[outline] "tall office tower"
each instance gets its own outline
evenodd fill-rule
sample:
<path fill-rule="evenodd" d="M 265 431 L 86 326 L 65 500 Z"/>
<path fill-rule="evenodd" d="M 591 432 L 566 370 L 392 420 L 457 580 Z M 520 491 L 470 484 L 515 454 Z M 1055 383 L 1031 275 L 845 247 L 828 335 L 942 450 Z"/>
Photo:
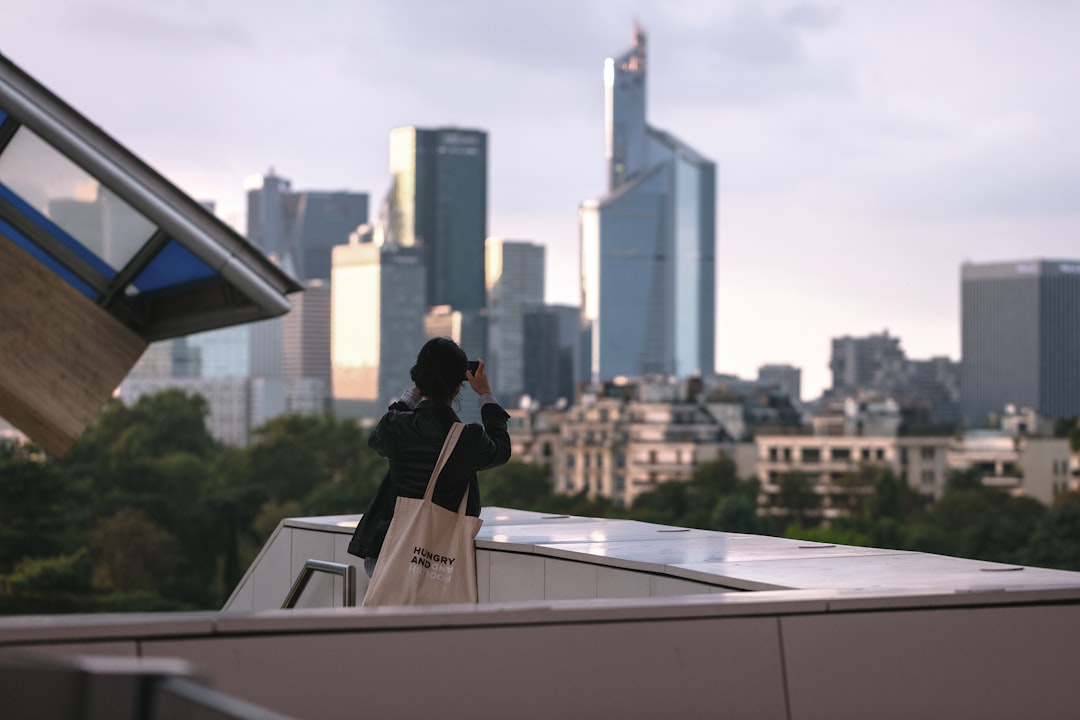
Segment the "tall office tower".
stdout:
<path fill-rule="evenodd" d="M 758 382 L 775 386 L 780 393 L 788 395 L 796 403 L 801 402 L 801 369 L 787 364 L 767 364 L 758 367 Z"/>
<path fill-rule="evenodd" d="M 577 306 L 557 305 L 545 305 L 528 309 L 524 312 L 524 360 L 523 367 L 526 391 L 533 403 L 545 408 L 574 401 L 575 375 L 578 353 L 580 310 Z"/>
<path fill-rule="evenodd" d="M 715 316 L 715 165 L 684 143 L 646 123 L 646 45 L 644 33 L 636 27 L 632 48 L 621 56 L 605 60 L 605 124 L 608 195 L 582 203 L 579 213 L 581 239 L 582 323 L 590 339 L 585 352 L 588 374 L 595 381 L 657 373 L 678 376 L 714 373 Z"/>
<path fill-rule="evenodd" d="M 368 220 L 368 194 L 343 191 L 292 191 L 290 181 L 275 175 L 272 169 L 266 176 L 253 176 L 246 181 L 248 206 L 247 235 L 249 240 L 300 280 L 330 279 L 332 247 L 347 244 L 350 232 Z"/>
<path fill-rule="evenodd" d="M 329 408 L 332 380 L 330 354 L 331 336 L 331 299 L 330 280 L 308 280 L 304 291 L 291 298 L 293 305 L 292 310 L 282 318 L 282 375 L 286 384 L 286 396 L 290 412 L 311 411 L 320 412 Z"/>
<path fill-rule="evenodd" d="M 485 306 L 484 256 L 487 233 L 487 135 L 484 131 L 455 128 L 421 129 L 413 126 L 393 129 L 390 138 L 390 167 L 392 182 L 388 204 L 387 243 L 406 247 L 421 246 L 427 273 L 426 306 L 449 305 L 461 312 L 480 312 Z"/>
<path fill-rule="evenodd" d="M 333 384 L 333 403 L 335 415 L 376 420 L 410 383 L 409 372 L 425 339 L 424 328 L 425 303 L 424 299 L 425 271 L 418 249 L 370 243 L 351 242 L 334 248 L 331 287 L 331 357 Z"/>
<path fill-rule="evenodd" d="M 1021 262 L 976 264 L 964 263 L 961 269 L 961 320 L 962 328 L 961 409 L 965 425 L 982 426 L 991 414 L 1002 415 L 1006 405 L 1015 405 L 1016 409 L 1029 408 L 1050 419 L 1080 417 L 1080 261 L 1033 260 Z"/>
<path fill-rule="evenodd" d="M 500 238 L 489 238 L 486 243 L 486 276 L 488 319 L 488 350 L 485 358 L 489 375 L 500 400 L 508 407 L 516 407 L 522 394 L 529 392 L 524 376 L 524 314 L 526 310 L 543 304 L 545 276 L 544 246 L 529 242 L 508 240 Z"/>
<path fill-rule="evenodd" d="M 880 334 L 858 337 L 845 336 L 832 339 L 831 359 L 829 364 L 833 379 L 829 394 L 839 396 L 867 391 L 874 391 L 887 394 L 905 386 L 907 381 L 906 356 L 900 346 L 900 339 L 889 335 L 887 330 Z"/>

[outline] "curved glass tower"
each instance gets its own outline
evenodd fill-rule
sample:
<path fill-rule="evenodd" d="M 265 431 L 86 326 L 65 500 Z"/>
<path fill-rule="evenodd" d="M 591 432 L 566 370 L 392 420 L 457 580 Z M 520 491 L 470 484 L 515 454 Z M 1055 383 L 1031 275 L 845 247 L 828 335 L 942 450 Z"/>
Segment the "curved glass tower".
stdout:
<path fill-rule="evenodd" d="M 643 31 L 636 27 L 633 46 L 621 56 L 605 60 L 605 130 L 608 195 L 582 203 L 580 210 L 582 293 L 582 324 L 586 337 L 587 374 L 595 381 L 649 374 L 684 376 L 714 373 L 715 311 L 715 164 L 669 134 L 646 124 L 646 43 Z"/>

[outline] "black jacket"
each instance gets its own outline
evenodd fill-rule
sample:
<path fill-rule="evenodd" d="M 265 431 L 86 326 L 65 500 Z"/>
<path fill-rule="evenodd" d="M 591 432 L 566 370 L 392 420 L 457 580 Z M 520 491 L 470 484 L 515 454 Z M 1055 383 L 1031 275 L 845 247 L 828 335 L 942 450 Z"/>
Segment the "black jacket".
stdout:
<path fill-rule="evenodd" d="M 389 471 L 359 523 L 348 551 L 361 557 L 377 557 L 394 512 L 397 496 L 422 498 L 450 426 L 460 419 L 449 405 L 424 400 L 412 410 L 403 402 L 394 403 L 369 436 L 369 446 L 389 461 Z M 456 512 L 464 493 L 468 492 L 466 513 L 478 517 L 481 506 L 476 472 L 505 464 L 510 458 L 511 451 L 507 423 L 509 416 L 501 406 L 488 402 L 481 409 L 483 424 L 467 424 L 436 483 L 433 500 L 436 504 Z"/>

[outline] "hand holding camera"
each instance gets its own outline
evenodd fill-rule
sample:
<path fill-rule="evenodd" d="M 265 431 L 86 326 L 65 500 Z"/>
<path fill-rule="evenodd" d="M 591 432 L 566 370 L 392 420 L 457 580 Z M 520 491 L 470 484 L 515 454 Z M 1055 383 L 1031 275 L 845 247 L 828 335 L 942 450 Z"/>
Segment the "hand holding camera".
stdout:
<path fill-rule="evenodd" d="M 466 378 L 473 390 L 479 395 L 491 392 L 490 384 L 488 379 L 484 370 L 484 364 L 482 360 L 469 360 L 466 374 Z"/>

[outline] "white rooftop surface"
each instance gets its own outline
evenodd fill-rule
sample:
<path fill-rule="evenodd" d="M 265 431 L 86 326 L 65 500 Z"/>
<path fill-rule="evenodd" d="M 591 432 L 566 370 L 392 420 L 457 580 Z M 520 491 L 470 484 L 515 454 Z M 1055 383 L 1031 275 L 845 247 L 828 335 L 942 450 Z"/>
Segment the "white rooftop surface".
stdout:
<path fill-rule="evenodd" d="M 690 529 L 626 520 L 553 515 L 490 506 L 482 511 L 483 525 L 477 538 L 477 548 L 552 557 L 668 575 L 736 590 L 813 590 L 836 591 L 838 595 L 886 594 L 890 595 L 964 593 L 995 591 L 1047 591 L 1056 598 L 1069 588 L 1080 598 L 1080 573 L 1034 567 L 1003 564 L 917 552 L 817 543 L 777 537 Z M 286 525 L 351 533 L 360 515 L 291 518 Z"/>

